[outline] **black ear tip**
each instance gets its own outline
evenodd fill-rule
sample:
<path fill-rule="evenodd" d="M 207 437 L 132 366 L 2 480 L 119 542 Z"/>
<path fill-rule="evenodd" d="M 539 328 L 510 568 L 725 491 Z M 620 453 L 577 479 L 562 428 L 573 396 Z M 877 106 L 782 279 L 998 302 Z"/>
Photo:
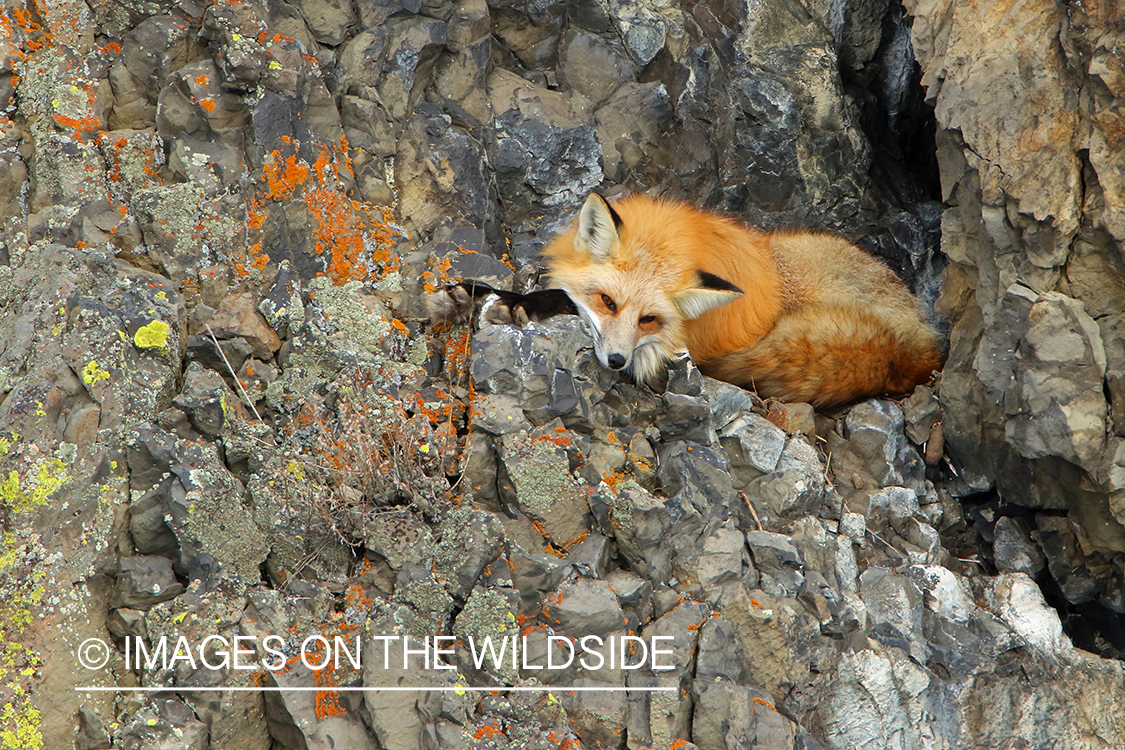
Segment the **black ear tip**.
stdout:
<path fill-rule="evenodd" d="M 608 212 L 616 229 L 620 229 L 622 225 L 622 221 L 620 216 L 604 196 L 596 191 L 592 191 L 587 197 L 584 207 L 589 205 L 590 201 L 595 200 Z"/>
<path fill-rule="evenodd" d="M 602 198 L 603 201 L 614 223 L 616 229 L 620 229 L 623 223 L 621 217 L 611 205 Z"/>
<path fill-rule="evenodd" d="M 699 271 L 698 274 L 700 282 L 700 286 L 714 290 L 731 292 L 742 295 L 744 292 L 741 288 L 723 278 L 704 271 Z"/>

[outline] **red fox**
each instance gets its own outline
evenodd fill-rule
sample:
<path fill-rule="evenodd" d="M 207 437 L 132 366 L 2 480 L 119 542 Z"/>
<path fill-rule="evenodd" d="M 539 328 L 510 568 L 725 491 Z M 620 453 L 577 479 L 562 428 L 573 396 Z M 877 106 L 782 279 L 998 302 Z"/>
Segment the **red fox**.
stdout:
<path fill-rule="evenodd" d="M 612 370 L 630 370 L 636 381 L 651 382 L 659 377 L 667 360 L 686 348 L 704 374 L 774 397 L 826 407 L 880 395 L 903 394 L 929 379 L 941 363 L 936 334 L 920 313 L 916 300 L 891 270 L 841 237 L 805 231 L 760 231 L 680 202 L 634 195 L 609 204 L 600 195 L 590 194 L 571 229 L 556 237 L 544 251 L 550 284 L 563 290 L 592 329 L 599 363 Z M 430 312 L 447 318 L 472 295 L 461 288 L 456 299 L 435 300 Z M 510 294 L 500 301 L 524 320 L 535 315 L 531 305 L 514 302 Z"/>

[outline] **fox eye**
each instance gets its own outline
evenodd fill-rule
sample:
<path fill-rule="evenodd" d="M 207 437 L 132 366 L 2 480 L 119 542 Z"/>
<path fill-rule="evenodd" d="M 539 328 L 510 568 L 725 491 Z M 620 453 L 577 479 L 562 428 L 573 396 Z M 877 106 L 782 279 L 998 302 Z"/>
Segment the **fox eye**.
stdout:
<path fill-rule="evenodd" d="M 601 298 L 602 303 L 607 307 L 610 312 L 616 312 L 616 305 L 613 299 L 606 294 L 602 293 Z"/>
<path fill-rule="evenodd" d="M 656 315 L 649 314 L 641 317 L 638 321 L 640 325 L 647 325 L 658 322 L 658 319 Z"/>

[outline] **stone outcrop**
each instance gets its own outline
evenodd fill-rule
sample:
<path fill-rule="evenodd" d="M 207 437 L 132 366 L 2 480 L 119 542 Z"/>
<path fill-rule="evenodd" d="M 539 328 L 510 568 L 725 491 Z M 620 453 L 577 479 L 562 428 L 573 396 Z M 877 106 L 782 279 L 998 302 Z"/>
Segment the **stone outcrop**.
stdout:
<path fill-rule="evenodd" d="M 942 197 L 950 206 L 943 215 L 941 249 L 951 262 L 945 272 L 939 310 L 950 323 L 950 352 L 939 391 L 944 414 L 943 437 L 959 479 L 954 493 L 987 504 L 989 493 L 1009 507 L 1002 515 L 1029 512 L 1032 525 L 1006 525 L 1005 544 L 1036 540 L 1053 561 L 1049 571 L 1081 630 L 1083 604 L 1119 618 L 1123 610 L 1125 534 L 1119 464 L 1125 432 L 1122 420 L 1122 315 L 1125 310 L 1125 198 L 1119 102 L 1125 81 L 1115 52 L 1121 33 L 1117 11 L 1101 5 L 1069 11 L 1050 3 L 1031 3 L 1008 15 L 1002 6 L 976 7 L 938 1 L 904 3 L 914 18 L 911 37 L 923 72 L 922 83 L 935 110 Z M 1084 548 L 1082 564 L 1040 528 L 1060 526 L 1061 536 Z"/>

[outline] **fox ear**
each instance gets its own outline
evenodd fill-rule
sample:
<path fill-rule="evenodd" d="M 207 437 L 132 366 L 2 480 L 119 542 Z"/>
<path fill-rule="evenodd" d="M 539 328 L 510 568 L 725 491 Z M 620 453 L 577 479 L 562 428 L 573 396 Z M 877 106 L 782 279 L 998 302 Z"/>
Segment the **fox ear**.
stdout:
<path fill-rule="evenodd" d="M 696 285 L 673 296 L 673 303 L 682 315 L 688 319 L 694 319 L 711 309 L 731 302 L 743 296 L 744 292 L 738 287 L 722 278 L 703 271 L 696 271 Z"/>
<path fill-rule="evenodd" d="M 577 231 L 574 242 L 575 251 L 588 253 L 598 262 L 606 262 L 615 255 L 618 241 L 618 229 L 621 225 L 621 219 L 603 197 L 596 193 L 590 193 L 579 213 Z"/>

